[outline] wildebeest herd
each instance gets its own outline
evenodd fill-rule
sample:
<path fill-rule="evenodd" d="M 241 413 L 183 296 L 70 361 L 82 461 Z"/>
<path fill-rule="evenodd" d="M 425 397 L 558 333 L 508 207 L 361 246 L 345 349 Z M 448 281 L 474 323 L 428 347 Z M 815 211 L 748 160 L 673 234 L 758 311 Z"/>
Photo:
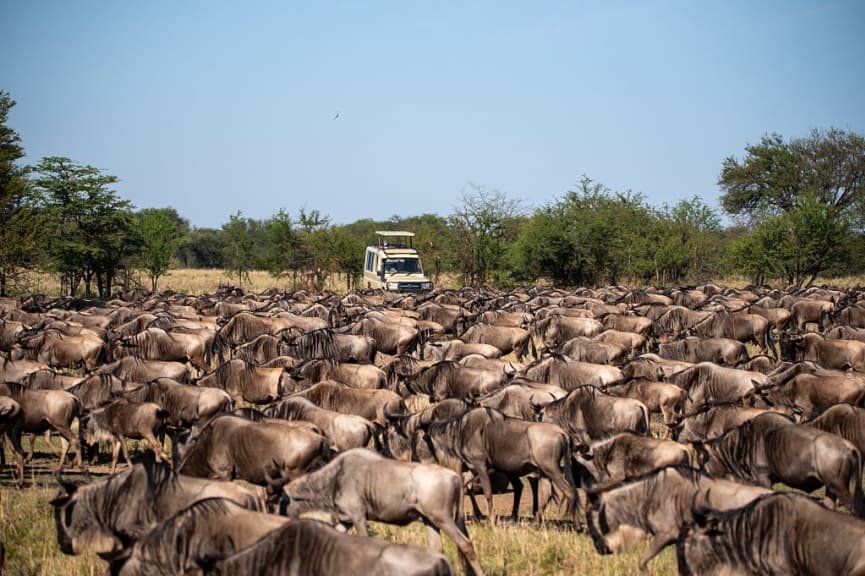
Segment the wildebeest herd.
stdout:
<path fill-rule="evenodd" d="M 483 561 L 470 538 L 463 501 L 468 495 L 474 522 L 497 522 L 493 494 L 511 487 L 511 518 L 518 519 L 524 479 L 529 481 L 534 519 L 542 523 L 552 503 L 573 532 L 587 530 L 599 554 L 617 553 L 639 540 L 651 540 L 639 563 L 642 569 L 666 546 L 675 545 L 681 574 L 865 574 L 865 501 L 861 484 L 865 435 L 865 292 L 819 288 L 786 292 L 762 287 L 735 289 L 709 285 L 676 289 L 583 289 L 571 292 L 542 287 L 504 292 L 485 289 L 441 290 L 419 296 L 357 291 L 346 295 L 224 290 L 214 296 L 123 294 L 106 303 L 39 297 L 0 301 L 0 439 L 9 439 L 17 483 L 24 483 L 24 435 L 50 434 L 59 439 L 58 494 L 53 501 L 58 542 L 64 554 L 99 551 L 111 574 L 453 574 L 454 568 L 443 552 L 441 532 L 455 544 L 465 572 L 481 575 Z M 369 538 L 368 521 L 401 525 L 420 520 L 428 528 L 429 548 Z M 80 484 L 61 475 L 70 447 L 79 468 L 99 458 L 99 445 L 111 450 L 111 474 Z M 127 439 L 147 449 L 130 458 Z"/>

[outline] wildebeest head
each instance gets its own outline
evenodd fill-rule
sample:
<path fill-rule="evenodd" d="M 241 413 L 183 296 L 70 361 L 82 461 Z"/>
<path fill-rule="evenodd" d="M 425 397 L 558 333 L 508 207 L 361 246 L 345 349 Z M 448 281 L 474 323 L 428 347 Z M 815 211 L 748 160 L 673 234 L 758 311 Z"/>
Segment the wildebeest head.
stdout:
<path fill-rule="evenodd" d="M 75 555 L 80 553 L 87 548 L 91 548 L 99 552 L 109 552 L 121 549 L 125 545 L 119 534 L 110 535 L 99 526 L 97 511 L 92 509 L 89 505 L 86 488 L 82 489 L 79 484 L 63 480 L 58 475 L 58 481 L 61 487 L 60 493 L 50 502 L 54 507 L 54 513 L 59 547 L 64 554 Z"/>
<path fill-rule="evenodd" d="M 587 496 L 586 518 L 589 532 L 597 552 L 604 555 L 613 553 L 607 544 L 605 536 L 609 531 L 609 527 L 606 514 L 606 506 L 599 496 L 596 492 L 588 491 Z"/>

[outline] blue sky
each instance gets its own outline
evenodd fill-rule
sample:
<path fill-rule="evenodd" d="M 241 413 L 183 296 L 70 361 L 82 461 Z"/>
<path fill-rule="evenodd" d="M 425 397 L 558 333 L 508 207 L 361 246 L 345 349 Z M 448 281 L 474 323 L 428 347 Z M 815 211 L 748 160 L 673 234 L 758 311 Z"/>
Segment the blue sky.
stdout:
<path fill-rule="evenodd" d="M 830 126 L 865 134 L 865 1 L 800 1 L 414 2 L 243 2 L 150 0 L 145 2 L 16 0 L 4 2 L 0 22 L 0 87 L 18 102 L 9 117 L 34 165 L 44 156 L 66 156 L 118 176 L 117 193 L 140 208 L 172 206 L 197 227 L 218 227 L 239 210 L 247 217 L 267 218 L 283 207 L 295 216 L 301 207 L 320 210 L 336 223 L 453 211 L 473 185 L 496 189 L 532 208 L 558 199 L 585 175 L 615 190 L 642 192 L 653 206 L 698 196 L 715 206 L 721 162 L 772 131 L 789 138 Z"/>

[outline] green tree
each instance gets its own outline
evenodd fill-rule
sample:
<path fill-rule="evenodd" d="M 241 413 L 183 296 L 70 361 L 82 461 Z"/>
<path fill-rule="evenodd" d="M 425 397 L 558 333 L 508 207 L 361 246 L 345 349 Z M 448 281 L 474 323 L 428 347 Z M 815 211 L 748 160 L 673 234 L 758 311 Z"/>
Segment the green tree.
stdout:
<path fill-rule="evenodd" d="M 222 229 L 206 228 L 193 228 L 188 234 L 186 242 L 178 249 L 176 256 L 185 268 L 203 268 L 218 269 L 225 268 L 225 241 Z"/>
<path fill-rule="evenodd" d="M 754 273 L 754 262 L 786 254 L 786 259 L 766 265 L 766 271 L 778 270 L 795 286 L 810 285 L 819 273 L 843 265 L 855 232 L 862 229 L 865 212 L 865 138 L 857 134 L 836 129 L 826 131 L 814 130 L 806 137 L 786 141 L 779 135 L 764 136 L 759 144 L 746 146 L 746 153 L 742 161 L 732 156 L 724 160 L 719 182 L 722 189 L 721 204 L 726 212 L 741 219 L 753 237 L 737 241 L 730 249 L 741 264 Z M 766 244 L 768 238 L 783 238 L 787 245 L 781 251 Z M 760 255 L 748 256 L 742 251 L 745 245 L 765 252 Z"/>
<path fill-rule="evenodd" d="M 659 284 L 678 284 L 686 279 L 709 280 L 717 270 L 716 266 L 719 262 L 721 254 L 720 237 L 722 229 L 718 214 L 698 197 L 689 200 L 682 200 L 672 207 L 665 205 L 657 212 L 656 232 L 654 236 L 656 245 L 652 251 L 652 258 L 655 269 L 655 282 Z"/>
<path fill-rule="evenodd" d="M 167 273 L 172 258 L 178 250 L 186 241 L 186 232 L 188 228 L 188 223 L 180 217 L 174 207 L 141 209 L 136 215 L 135 223 L 141 243 L 139 258 L 141 266 L 147 270 L 151 283 L 151 291 L 157 292 L 158 279 Z"/>
<path fill-rule="evenodd" d="M 462 265 L 464 284 L 478 286 L 488 281 L 493 273 L 501 274 L 508 244 L 516 239 L 520 219 L 524 211 L 519 201 L 508 197 L 505 193 L 470 183 L 471 193 L 462 193 L 462 205 L 448 218 L 457 238 L 456 253 Z"/>
<path fill-rule="evenodd" d="M 7 296 L 10 289 L 17 284 L 20 272 L 35 267 L 43 248 L 44 229 L 42 215 L 38 209 L 36 200 L 27 177 L 26 169 L 16 163 L 25 156 L 18 133 L 6 125 L 10 109 L 16 105 L 8 93 L 0 91 L 0 296 Z"/>
<path fill-rule="evenodd" d="M 132 222 L 133 217 L 130 202 L 121 199 L 109 187 L 117 182 L 117 178 L 91 166 L 81 166 L 64 157 L 46 157 L 34 169 L 37 177 L 32 181 L 42 195 L 45 211 L 51 223 L 49 230 L 49 253 L 52 260 L 52 267 L 62 275 L 62 291 L 74 296 L 83 281 L 85 298 L 93 295 L 92 285 L 95 280 L 100 298 L 108 299 L 117 272 L 137 249 Z"/>
<path fill-rule="evenodd" d="M 229 222 L 224 224 L 222 228 L 225 242 L 224 255 L 227 274 L 237 279 L 239 285 L 242 286 L 244 280 L 249 280 L 249 271 L 255 269 L 254 255 L 255 241 L 253 234 L 253 223 L 242 216 L 242 212 L 238 212 L 230 216 Z"/>

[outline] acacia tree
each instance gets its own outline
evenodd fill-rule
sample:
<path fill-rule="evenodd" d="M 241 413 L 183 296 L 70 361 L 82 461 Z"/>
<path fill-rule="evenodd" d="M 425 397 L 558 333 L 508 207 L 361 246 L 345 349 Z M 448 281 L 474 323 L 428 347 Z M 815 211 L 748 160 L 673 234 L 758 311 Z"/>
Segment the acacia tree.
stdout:
<path fill-rule="evenodd" d="M 81 166 L 64 157 L 46 157 L 33 169 L 37 176 L 32 182 L 40 193 L 45 212 L 50 222 L 48 229 L 48 249 L 54 269 L 61 273 L 61 291 L 74 296 L 83 281 L 85 298 L 93 295 L 92 284 L 96 282 L 99 298 L 108 299 L 117 272 L 134 252 L 137 245 L 133 231 L 131 203 L 121 199 L 108 187 L 117 182 L 117 178 L 91 166 Z"/>
<path fill-rule="evenodd" d="M 26 169 L 16 164 L 24 155 L 24 150 L 20 143 L 20 138 L 16 131 L 7 126 L 8 113 L 15 104 L 8 93 L 0 91 L 0 296 L 6 296 L 9 290 L 17 281 L 20 272 L 34 267 L 43 248 L 42 238 L 44 233 L 41 214 L 38 210 L 32 189 L 27 179 Z"/>
<path fill-rule="evenodd" d="M 186 232 L 188 225 L 178 214 L 174 208 L 149 208 L 140 210 L 136 215 L 135 224 L 141 244 L 139 259 L 141 265 L 148 273 L 151 283 L 151 290 L 156 293 L 159 278 L 165 275 L 168 271 L 171 259 L 179 249 L 187 241 Z"/>
<path fill-rule="evenodd" d="M 227 275 L 237 279 L 239 286 L 243 285 L 244 280 L 249 280 L 249 271 L 255 268 L 254 257 L 254 251 L 255 241 L 253 237 L 252 224 L 250 220 L 243 217 L 242 212 L 239 211 L 231 215 L 228 223 L 223 224 L 222 229 L 225 242 L 224 255 Z"/>
<path fill-rule="evenodd" d="M 726 212 L 742 220 L 750 237 L 738 240 L 731 246 L 731 254 L 738 265 L 755 272 L 755 263 L 784 255 L 783 259 L 766 262 L 767 268 L 797 286 L 810 285 L 821 272 L 843 264 L 854 232 L 861 229 L 865 210 L 865 138 L 857 134 L 836 129 L 826 131 L 814 130 L 806 137 L 786 141 L 779 135 L 764 136 L 759 144 L 745 146 L 746 153 L 742 161 L 732 156 L 724 160 L 719 182 L 722 189 L 721 204 Z M 784 241 L 787 245 L 783 251 L 769 245 L 769 239 Z M 760 255 L 749 255 L 745 247 L 762 251 Z"/>
<path fill-rule="evenodd" d="M 464 281 L 466 285 L 478 286 L 486 282 L 494 272 L 501 272 L 508 243 L 514 241 L 517 235 L 518 221 L 524 211 L 519 201 L 508 197 L 505 193 L 470 183 L 471 193 L 462 193 L 462 205 L 448 218 L 457 238 L 457 253 L 462 264 Z"/>

